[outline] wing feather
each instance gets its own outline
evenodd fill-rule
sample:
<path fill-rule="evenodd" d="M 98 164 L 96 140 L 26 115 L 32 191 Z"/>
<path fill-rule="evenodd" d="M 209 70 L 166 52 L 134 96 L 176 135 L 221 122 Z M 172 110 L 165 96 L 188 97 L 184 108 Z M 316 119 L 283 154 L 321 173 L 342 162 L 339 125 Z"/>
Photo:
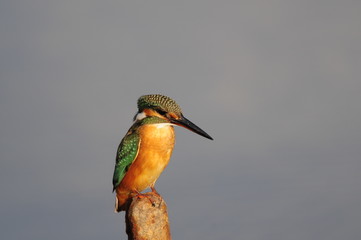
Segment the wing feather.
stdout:
<path fill-rule="evenodd" d="M 118 148 L 116 157 L 116 161 L 113 178 L 113 191 L 115 190 L 120 183 L 124 177 L 129 167 L 133 162 L 136 158 L 138 154 L 140 142 L 140 138 L 139 135 L 134 132 L 130 130 L 121 142 Z"/>

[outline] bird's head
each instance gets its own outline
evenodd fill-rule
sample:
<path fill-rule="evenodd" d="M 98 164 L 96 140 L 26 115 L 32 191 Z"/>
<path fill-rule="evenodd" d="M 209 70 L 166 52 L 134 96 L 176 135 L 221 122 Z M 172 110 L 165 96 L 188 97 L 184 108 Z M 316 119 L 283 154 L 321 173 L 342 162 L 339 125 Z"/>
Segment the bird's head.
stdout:
<path fill-rule="evenodd" d="M 135 115 L 135 120 L 140 120 L 146 117 L 157 117 L 168 121 L 169 123 L 183 127 L 192 131 L 206 138 L 213 140 L 214 139 L 204 131 L 183 116 L 182 111 L 178 104 L 172 99 L 166 96 L 158 94 L 147 95 L 141 96 L 138 100 L 138 112 L 136 116 Z"/>

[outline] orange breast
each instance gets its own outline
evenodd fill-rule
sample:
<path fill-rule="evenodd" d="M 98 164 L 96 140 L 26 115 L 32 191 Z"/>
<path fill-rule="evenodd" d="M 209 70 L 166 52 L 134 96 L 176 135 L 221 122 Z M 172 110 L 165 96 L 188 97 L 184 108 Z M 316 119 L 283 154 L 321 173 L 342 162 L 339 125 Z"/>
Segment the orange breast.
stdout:
<path fill-rule="evenodd" d="M 128 170 L 119 187 L 123 190 L 138 191 L 142 191 L 147 188 L 154 185 L 160 175 L 169 162 L 173 149 L 175 141 L 174 129 L 172 125 L 158 124 L 151 124 L 149 125 L 144 125 L 139 129 L 141 142 L 140 143 L 138 155 L 137 157 Z"/>

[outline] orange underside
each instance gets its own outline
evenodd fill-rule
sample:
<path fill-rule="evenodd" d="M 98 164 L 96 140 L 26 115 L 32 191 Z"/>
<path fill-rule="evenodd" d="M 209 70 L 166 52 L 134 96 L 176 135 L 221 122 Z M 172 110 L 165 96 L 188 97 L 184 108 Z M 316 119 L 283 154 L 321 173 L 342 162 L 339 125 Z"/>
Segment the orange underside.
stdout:
<path fill-rule="evenodd" d="M 140 133 L 140 144 L 138 154 L 134 162 L 132 163 L 123 179 L 116 190 L 118 205 L 118 210 L 123 210 L 127 201 L 134 193 L 142 191 L 149 187 L 153 187 L 156 181 L 170 160 L 175 141 L 174 128 L 170 125 L 162 125 L 152 124 L 143 126 L 139 129 Z"/>

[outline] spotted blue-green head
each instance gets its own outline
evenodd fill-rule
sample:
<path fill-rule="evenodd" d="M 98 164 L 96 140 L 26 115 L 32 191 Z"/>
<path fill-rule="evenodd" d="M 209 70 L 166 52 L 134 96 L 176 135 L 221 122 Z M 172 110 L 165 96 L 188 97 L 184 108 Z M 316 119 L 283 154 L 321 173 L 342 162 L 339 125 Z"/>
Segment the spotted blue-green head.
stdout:
<path fill-rule="evenodd" d="M 163 119 L 167 120 L 169 123 L 183 127 L 192 131 L 206 138 L 213 140 L 211 136 L 210 136 L 204 131 L 189 120 L 183 116 L 182 111 L 179 105 L 172 99 L 166 96 L 158 94 L 147 95 L 141 96 L 138 100 L 138 114 L 136 115 L 136 119 L 141 119 L 145 117 L 152 116 L 156 116 Z"/>

